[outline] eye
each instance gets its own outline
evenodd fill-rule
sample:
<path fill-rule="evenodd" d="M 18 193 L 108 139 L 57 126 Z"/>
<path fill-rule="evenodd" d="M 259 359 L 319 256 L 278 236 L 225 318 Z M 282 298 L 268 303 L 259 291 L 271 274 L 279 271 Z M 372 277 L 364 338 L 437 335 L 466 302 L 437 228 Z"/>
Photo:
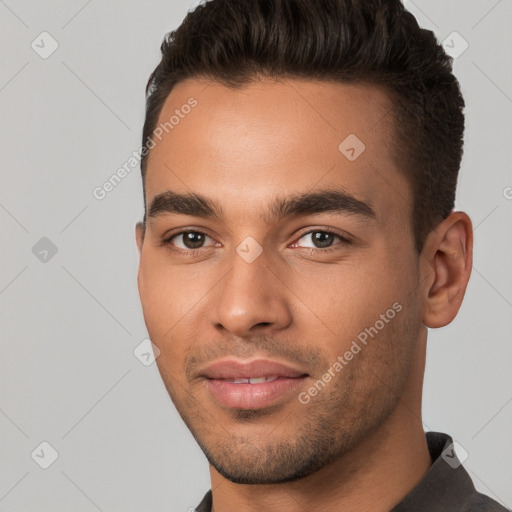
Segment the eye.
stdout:
<path fill-rule="evenodd" d="M 352 242 L 344 237 L 338 234 L 331 231 L 325 230 L 314 230 L 307 233 L 303 234 L 299 240 L 309 240 L 309 244 L 303 245 L 298 245 L 298 242 L 292 245 L 302 247 L 307 247 L 319 250 L 326 250 L 330 249 L 333 244 L 335 245 L 336 239 L 340 240 L 342 244 L 349 244 Z"/>
<path fill-rule="evenodd" d="M 166 239 L 162 241 L 162 245 L 172 245 L 178 249 L 187 250 L 191 250 L 203 248 L 203 245 L 206 240 L 214 241 L 209 236 L 202 232 L 198 231 L 183 231 L 179 233 L 174 234 Z"/>
<path fill-rule="evenodd" d="M 321 230 L 317 229 L 304 233 L 292 247 L 302 247 L 307 248 L 324 253 L 341 248 L 336 246 L 350 245 L 351 241 L 347 238 L 330 230 Z M 211 246 L 214 240 L 203 232 L 194 230 L 186 230 L 171 235 L 160 242 L 160 246 L 167 246 L 171 249 L 184 254 L 193 254 L 200 250 L 209 247 L 205 244 L 209 241 Z M 299 243 L 302 239 L 306 242 Z"/>

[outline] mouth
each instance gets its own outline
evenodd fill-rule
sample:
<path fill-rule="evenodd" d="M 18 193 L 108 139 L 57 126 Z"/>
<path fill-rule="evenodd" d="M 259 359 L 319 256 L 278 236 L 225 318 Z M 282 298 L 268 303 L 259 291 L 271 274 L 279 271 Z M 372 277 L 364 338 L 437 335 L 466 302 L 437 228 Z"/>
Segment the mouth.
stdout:
<path fill-rule="evenodd" d="M 270 376 L 266 377 L 265 376 L 259 377 L 244 378 L 232 379 L 221 379 L 219 380 L 224 380 L 227 382 L 231 382 L 235 384 L 260 384 L 264 382 L 271 382 L 280 378 L 282 378 L 278 375 L 274 376 Z"/>
<path fill-rule="evenodd" d="M 218 361 L 204 369 L 201 375 L 211 396 L 217 404 L 225 408 L 246 409 L 262 409 L 278 403 L 283 403 L 292 398 L 295 390 L 303 384 L 308 374 L 290 365 L 268 360 L 256 360 L 245 362 L 232 359 Z"/>

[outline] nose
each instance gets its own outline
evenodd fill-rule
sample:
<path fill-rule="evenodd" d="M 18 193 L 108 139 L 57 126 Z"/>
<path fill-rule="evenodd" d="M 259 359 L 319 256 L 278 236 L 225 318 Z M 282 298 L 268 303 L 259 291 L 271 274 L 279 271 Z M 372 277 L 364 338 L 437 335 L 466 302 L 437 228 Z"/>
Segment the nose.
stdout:
<path fill-rule="evenodd" d="M 230 269 L 212 297 L 214 305 L 210 310 L 212 316 L 211 320 L 216 328 L 241 337 L 267 333 L 285 328 L 291 323 L 292 318 L 289 303 L 290 292 L 281 279 L 277 277 L 277 269 L 272 268 L 271 264 L 263 252 L 257 259 L 249 263 L 235 253 L 231 261 Z"/>

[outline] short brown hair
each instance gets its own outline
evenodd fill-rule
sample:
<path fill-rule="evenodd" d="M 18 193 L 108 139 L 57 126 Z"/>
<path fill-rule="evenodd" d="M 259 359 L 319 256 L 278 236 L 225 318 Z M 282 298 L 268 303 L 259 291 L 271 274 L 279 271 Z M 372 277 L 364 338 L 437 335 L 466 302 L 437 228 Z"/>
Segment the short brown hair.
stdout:
<path fill-rule="evenodd" d="M 161 46 L 162 59 L 150 76 L 146 89 L 146 117 L 143 130 L 143 145 L 156 127 L 164 102 L 176 84 L 188 78 L 200 77 L 210 79 L 236 89 L 262 76 L 277 78 L 303 78 L 379 85 L 385 88 L 393 102 L 394 140 L 393 154 L 398 167 L 405 175 L 411 187 L 414 202 L 412 223 L 417 251 L 421 253 L 427 234 L 451 212 L 454 206 L 457 179 L 463 152 L 464 118 L 464 102 L 458 82 L 452 73 L 453 59 L 445 53 L 432 31 L 420 28 L 414 16 L 405 9 L 399 0 L 209 0 L 188 14 L 179 28 L 167 34 Z M 141 159 L 142 179 L 144 184 L 148 155 Z"/>

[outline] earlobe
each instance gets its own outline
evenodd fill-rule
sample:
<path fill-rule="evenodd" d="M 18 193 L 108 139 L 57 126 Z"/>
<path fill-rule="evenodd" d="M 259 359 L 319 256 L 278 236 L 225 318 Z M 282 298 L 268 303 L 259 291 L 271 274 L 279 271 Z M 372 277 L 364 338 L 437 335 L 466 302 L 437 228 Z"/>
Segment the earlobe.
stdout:
<path fill-rule="evenodd" d="M 428 327 L 434 328 L 444 326 L 450 323 L 456 316 L 462 303 L 472 269 L 473 233 L 472 224 L 468 215 L 463 212 L 452 212 L 427 238 L 422 256 L 426 263 L 424 267 L 429 274 L 425 279 L 424 310 L 423 322 Z"/>

